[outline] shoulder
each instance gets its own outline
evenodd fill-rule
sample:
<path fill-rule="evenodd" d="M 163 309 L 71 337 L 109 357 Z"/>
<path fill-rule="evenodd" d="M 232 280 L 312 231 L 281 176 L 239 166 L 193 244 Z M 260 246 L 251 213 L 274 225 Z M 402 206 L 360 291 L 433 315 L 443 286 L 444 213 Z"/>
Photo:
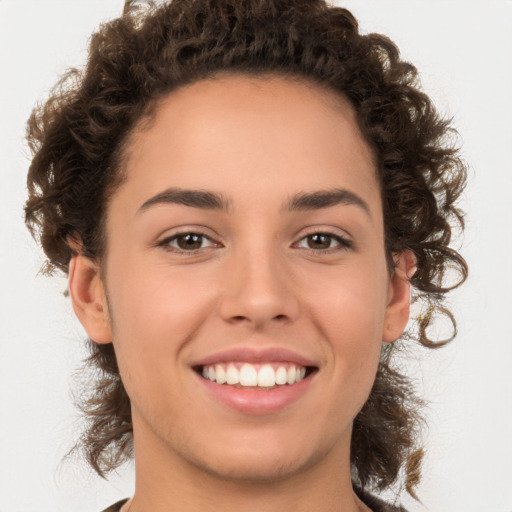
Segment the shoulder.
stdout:
<path fill-rule="evenodd" d="M 103 512 L 119 512 L 119 511 L 124 504 L 128 501 L 128 498 L 117 502 L 104 510 Z"/>
<path fill-rule="evenodd" d="M 371 508 L 372 512 L 408 512 L 404 508 L 399 505 L 393 505 L 389 504 L 378 498 L 368 493 L 367 493 L 356 487 L 354 487 L 354 491 L 364 504 Z"/>

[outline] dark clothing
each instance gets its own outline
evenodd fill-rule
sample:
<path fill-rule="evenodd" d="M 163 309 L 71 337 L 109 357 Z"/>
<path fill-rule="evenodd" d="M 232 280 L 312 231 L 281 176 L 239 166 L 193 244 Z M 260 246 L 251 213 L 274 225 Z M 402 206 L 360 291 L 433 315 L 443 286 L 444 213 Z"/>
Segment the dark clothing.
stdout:
<path fill-rule="evenodd" d="M 363 492 L 356 488 L 355 491 L 358 497 L 374 512 L 408 512 L 403 508 L 394 506 L 387 504 L 381 500 L 369 494 Z M 128 500 L 127 498 L 116 503 L 110 507 L 102 512 L 118 512 L 121 508 Z"/>
<path fill-rule="evenodd" d="M 388 504 L 376 497 L 367 493 L 363 492 L 355 486 L 354 491 L 364 504 L 368 506 L 374 512 L 408 512 L 404 508 L 400 506 L 396 506 Z"/>
<path fill-rule="evenodd" d="M 121 508 L 128 500 L 129 499 L 126 499 L 119 501 L 106 509 L 102 512 L 118 512 Z"/>

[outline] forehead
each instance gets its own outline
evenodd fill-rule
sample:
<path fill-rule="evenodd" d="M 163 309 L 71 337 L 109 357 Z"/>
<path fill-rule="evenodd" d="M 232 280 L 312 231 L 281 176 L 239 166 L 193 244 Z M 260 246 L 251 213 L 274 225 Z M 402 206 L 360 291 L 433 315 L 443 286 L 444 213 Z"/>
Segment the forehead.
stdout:
<path fill-rule="evenodd" d="M 307 81 L 277 76 L 258 77 L 242 75 L 222 75 L 216 78 L 202 80 L 174 91 L 158 102 L 152 110 L 151 117 L 134 131 L 127 147 L 124 169 L 127 181 L 138 194 L 140 200 L 171 186 L 243 193 L 244 187 L 248 200 L 258 193 L 282 195 L 284 189 L 322 189 L 343 186 L 360 188 L 371 195 L 370 201 L 380 199 L 374 197 L 377 185 L 373 153 L 360 132 L 354 109 L 342 95 L 323 86 Z"/>

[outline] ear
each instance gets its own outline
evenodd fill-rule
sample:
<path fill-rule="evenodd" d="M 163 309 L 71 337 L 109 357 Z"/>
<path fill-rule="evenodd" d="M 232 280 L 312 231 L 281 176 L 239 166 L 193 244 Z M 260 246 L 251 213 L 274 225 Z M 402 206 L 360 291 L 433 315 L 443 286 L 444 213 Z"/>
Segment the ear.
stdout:
<path fill-rule="evenodd" d="M 94 342 L 105 344 L 112 342 L 112 335 L 108 310 L 108 305 L 105 292 L 98 265 L 91 259 L 76 251 L 70 260 L 69 271 L 69 293 L 71 298 L 74 311 L 89 336 Z"/>
<path fill-rule="evenodd" d="M 410 279 L 417 270 L 416 263 L 416 257 L 410 249 L 406 249 L 394 256 L 395 268 L 390 280 L 389 287 L 388 302 L 386 310 L 382 340 L 386 342 L 392 342 L 397 340 L 402 334 L 408 322 L 410 309 Z"/>

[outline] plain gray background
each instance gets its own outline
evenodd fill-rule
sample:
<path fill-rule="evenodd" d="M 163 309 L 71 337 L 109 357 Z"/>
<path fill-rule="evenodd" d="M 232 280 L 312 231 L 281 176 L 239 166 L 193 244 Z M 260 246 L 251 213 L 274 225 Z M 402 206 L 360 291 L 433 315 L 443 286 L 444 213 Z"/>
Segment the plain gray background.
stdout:
<path fill-rule="evenodd" d="M 440 351 L 412 350 L 409 371 L 430 402 L 426 438 L 428 454 L 419 493 L 424 505 L 406 499 L 410 512 L 512 512 L 512 338 L 510 326 L 512 311 L 512 128 L 512 4 L 511 0 L 462 1 L 436 0 L 349 0 L 335 2 L 351 9 L 359 19 L 363 32 L 376 31 L 389 35 L 420 70 L 424 87 L 444 113 L 452 115 L 464 143 L 464 154 L 470 166 L 469 184 L 462 206 L 467 212 L 467 230 L 461 244 L 472 273 L 466 285 L 449 299 L 459 322 L 459 335 L 454 344 Z M 44 258 L 24 228 L 22 209 L 26 194 L 25 184 L 29 155 L 24 139 L 24 125 L 35 102 L 42 99 L 66 67 L 83 65 L 89 36 L 99 23 L 119 15 L 123 0 L 0 0 L 0 512 L 97 512 L 116 500 L 130 495 L 133 488 L 133 468 L 127 467 L 108 482 L 98 479 L 82 463 L 60 463 L 77 432 L 75 424 L 77 414 L 70 401 L 71 374 L 80 362 L 83 333 L 64 294 L 66 278 L 36 276 Z"/>

